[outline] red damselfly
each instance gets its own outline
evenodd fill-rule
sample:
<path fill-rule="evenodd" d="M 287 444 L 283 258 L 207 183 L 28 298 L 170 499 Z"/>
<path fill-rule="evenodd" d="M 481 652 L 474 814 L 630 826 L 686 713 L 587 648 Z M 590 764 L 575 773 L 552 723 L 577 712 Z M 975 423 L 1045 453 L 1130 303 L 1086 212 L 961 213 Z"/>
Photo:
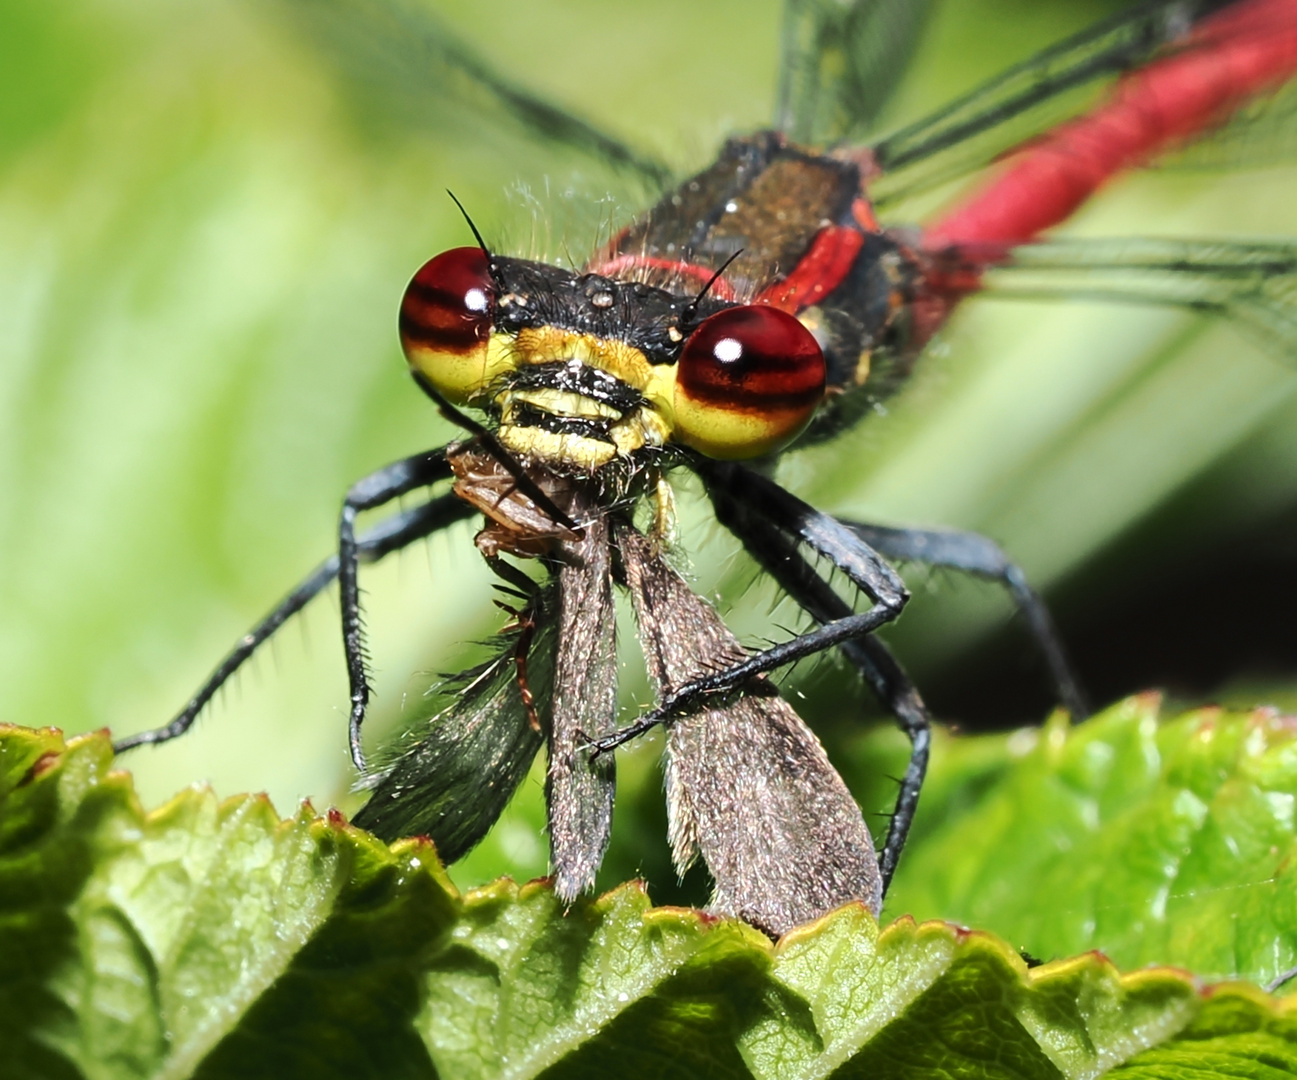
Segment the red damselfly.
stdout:
<path fill-rule="evenodd" d="M 1065 41 L 924 120 L 862 144 L 854 141 L 874 116 L 917 24 L 901 4 L 790 5 L 777 130 L 730 139 L 713 165 L 672 189 L 574 271 L 506 256 L 482 239 L 434 258 L 414 277 L 401 310 L 401 337 L 417 383 L 467 434 L 464 441 L 394 463 L 351 488 L 342 517 L 338 550 L 241 643 L 171 725 L 122 740 L 120 750 L 183 734 L 215 691 L 288 618 L 339 576 L 351 693 L 351 750 L 374 795 L 356 819 L 385 837 L 427 832 L 451 860 L 484 836 L 543 744 L 547 746 L 551 852 L 559 894 L 569 899 L 591 886 L 609 836 L 614 782 L 611 750 L 666 722 L 672 844 L 680 870 L 700 853 L 716 881 L 716 906 L 777 934 L 850 898 L 878 910 L 916 808 L 927 756 L 928 716 L 917 691 L 874 632 L 898 616 L 909 595 L 887 558 L 944 566 L 1003 581 L 1031 626 L 1063 702 L 1080 715 L 1085 705 L 1048 615 L 1017 566 L 977 534 L 882 527 L 823 515 L 771 480 L 765 464 L 788 445 L 820 442 L 855 424 L 899 384 L 956 304 L 991 284 L 1028 295 L 1079 292 L 1228 315 L 1286 356 L 1294 350 L 1293 244 L 1178 241 L 1038 242 L 1107 180 L 1218 129 L 1260 131 L 1281 115 L 1297 60 L 1297 6 L 1290 0 L 1186 1 L 1142 6 Z M 359 737 L 370 694 L 359 605 L 357 567 L 480 511 L 487 519 L 477 545 L 500 578 L 513 618 L 494 659 L 462 676 L 453 703 L 370 772 Z M 807 727 L 769 685 L 768 672 L 836 646 L 911 736 L 913 752 L 878 866 L 859 810 Z M 673 470 L 697 474 L 721 522 L 819 627 L 749 654 L 668 564 Z M 627 727 L 617 728 L 613 580 L 630 592 L 659 706 Z M 886 208 L 1010 152 L 988 184 L 920 230 L 890 224 Z M 590 132 L 479 69 L 477 77 L 534 122 L 654 174 L 653 163 Z M 358 514 L 450 479 L 454 489 L 357 534 Z M 1107 98 L 1059 128 L 1052 110 L 1062 96 L 1116 78 Z M 849 595 L 835 591 L 820 562 L 846 576 Z"/>

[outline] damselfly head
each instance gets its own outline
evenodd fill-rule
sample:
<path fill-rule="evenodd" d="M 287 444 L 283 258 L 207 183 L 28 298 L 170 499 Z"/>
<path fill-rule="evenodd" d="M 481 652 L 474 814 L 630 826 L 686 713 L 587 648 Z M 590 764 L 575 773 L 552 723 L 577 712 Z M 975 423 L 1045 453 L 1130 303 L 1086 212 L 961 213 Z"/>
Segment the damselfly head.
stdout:
<path fill-rule="evenodd" d="M 826 360 L 813 334 L 795 317 L 768 305 L 737 305 L 724 300 L 527 261 L 493 256 L 476 247 L 448 250 L 423 265 L 407 289 L 399 316 L 402 342 L 409 363 L 452 403 L 477 406 L 499 418 L 499 441 L 520 456 L 589 473 L 613 461 L 674 442 L 723 460 L 757 457 L 783 448 L 806 428 L 825 394 Z"/>

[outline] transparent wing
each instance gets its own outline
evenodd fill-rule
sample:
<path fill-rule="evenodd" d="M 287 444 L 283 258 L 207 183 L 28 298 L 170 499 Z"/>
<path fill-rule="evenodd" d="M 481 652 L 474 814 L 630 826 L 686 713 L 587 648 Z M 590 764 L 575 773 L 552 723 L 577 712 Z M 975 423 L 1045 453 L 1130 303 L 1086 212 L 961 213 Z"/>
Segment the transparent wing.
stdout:
<path fill-rule="evenodd" d="M 1014 249 L 1008 262 L 987 272 L 985 286 L 1000 295 L 1030 298 L 1084 297 L 1180 307 L 1228 317 L 1271 352 L 1288 363 L 1297 363 L 1297 241 L 1255 242 L 1153 239 L 1047 241 Z"/>
<path fill-rule="evenodd" d="M 560 144 L 602 162 L 611 163 L 659 187 L 671 178 L 671 170 L 663 163 L 537 95 L 500 73 L 463 41 L 425 5 L 409 0 L 276 0 L 280 9 L 336 62 L 378 99 L 384 116 L 414 126 L 466 125 L 484 135 L 502 124 L 520 129 L 540 142 Z"/>
<path fill-rule="evenodd" d="M 1160 163 L 1160 167 L 1179 168 L 1258 168 L 1297 162 L 1297 82 L 1291 82 L 1270 95 L 1247 105 L 1226 125 L 1206 139 L 1199 140 Z"/>
<path fill-rule="evenodd" d="M 787 0 L 782 30 L 780 73 L 775 126 L 796 141 L 820 145 L 861 138 L 867 133 L 897 85 L 918 40 L 930 6 L 927 0 Z"/>
<path fill-rule="evenodd" d="M 937 111 L 874 142 L 872 149 L 883 175 L 871 184 L 871 197 L 880 205 L 910 197 L 980 168 L 1006 152 L 1079 112 L 1117 75 L 1142 65 L 1186 35 L 1196 21 L 1227 4 L 1214 0 L 1165 0 L 1121 13 L 1023 61 Z M 1279 137 L 1278 128 L 1293 114 L 1293 100 L 1286 92 L 1242 112 L 1225 130 L 1234 151 L 1247 144 L 1253 148 L 1240 159 L 1228 158 L 1225 150 L 1216 159 L 1234 166 L 1272 159 L 1285 143 L 1292 150 L 1291 136 Z"/>

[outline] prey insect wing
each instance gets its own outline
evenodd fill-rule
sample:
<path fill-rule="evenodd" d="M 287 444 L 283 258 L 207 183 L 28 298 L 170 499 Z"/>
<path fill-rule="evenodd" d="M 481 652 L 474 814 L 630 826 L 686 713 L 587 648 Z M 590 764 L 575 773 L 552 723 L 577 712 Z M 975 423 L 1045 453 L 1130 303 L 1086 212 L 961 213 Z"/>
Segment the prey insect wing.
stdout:
<path fill-rule="evenodd" d="M 454 697 L 447 708 L 406 731 L 387 751 L 387 760 L 379 763 L 362 784 L 373 789 L 369 801 L 354 817 L 355 824 L 387 839 L 424 834 L 435 842 L 440 857 L 448 863 L 460 858 L 482 839 L 521 783 L 545 738 L 531 725 L 513 657 L 524 636 L 520 629 L 502 637 L 499 652 L 487 662 L 458 676 L 443 688 Z M 527 666 L 529 686 L 538 701 L 548 701 L 554 685 L 557 627 L 553 615 L 558 600 L 552 585 L 535 596 L 529 613 L 537 626 L 528 643 Z"/>
<path fill-rule="evenodd" d="M 712 906 L 719 913 L 735 915 L 776 935 L 851 900 L 862 900 L 877 914 L 882 902 L 882 883 L 871 835 L 853 798 L 831 764 L 817 738 L 763 675 L 674 719 L 667 728 L 665 768 L 672 858 L 681 875 L 700 854 L 716 883 Z M 627 525 L 617 529 L 617 544 L 650 676 L 660 699 L 697 677 L 742 662 L 748 655 L 717 615 L 664 560 L 654 543 Z"/>
<path fill-rule="evenodd" d="M 913 821 L 928 763 L 931 741 L 930 715 L 916 688 L 884 643 L 874 635 L 846 639 L 838 648 L 896 720 L 911 742 L 911 757 L 904 774 L 879 861 L 882 889 L 886 894 Z M 852 610 L 798 549 L 797 542 L 789 534 L 738 500 L 729 500 L 712 488 L 710 494 L 720 521 L 740 538 L 751 555 L 808 614 L 822 624 L 847 617 Z"/>
<path fill-rule="evenodd" d="M 386 764 L 370 774 L 371 800 L 356 814 L 355 823 L 388 840 L 411 834 L 429 835 L 447 863 L 461 857 L 486 834 L 518 787 L 542 745 L 547 747 L 549 765 L 546 788 L 556 892 L 569 901 L 591 887 L 610 835 L 615 782 L 615 762 L 580 752 L 588 732 L 602 734 L 614 727 L 617 699 L 615 627 L 608 525 L 584 490 L 562 492 L 565 513 L 588 519 L 579 534 L 545 519 L 531 499 L 508 487 L 508 474 L 481 451 L 460 447 L 449 453 L 465 498 L 495 514 L 477 540 L 514 594 L 529 581 L 494 554 L 501 546 L 516 553 L 526 551 L 541 521 L 550 527 L 546 540 L 555 545 L 547 562 L 548 582 L 532 588 L 528 602 L 503 635 L 494 658 L 450 681 L 445 688 L 456 697 L 444 711 L 406 731 Z"/>
<path fill-rule="evenodd" d="M 591 888 L 610 836 L 615 788 L 615 764 L 611 755 L 593 758 L 582 749 L 590 735 L 602 735 L 616 726 L 617 668 L 609 522 L 605 516 L 595 515 L 585 525 L 582 539 L 564 543 L 556 576 L 559 653 L 556 666 L 548 740 L 547 798 L 551 851 L 556 893 L 567 902 Z M 577 501 L 568 511 L 579 519 L 592 509 Z"/>

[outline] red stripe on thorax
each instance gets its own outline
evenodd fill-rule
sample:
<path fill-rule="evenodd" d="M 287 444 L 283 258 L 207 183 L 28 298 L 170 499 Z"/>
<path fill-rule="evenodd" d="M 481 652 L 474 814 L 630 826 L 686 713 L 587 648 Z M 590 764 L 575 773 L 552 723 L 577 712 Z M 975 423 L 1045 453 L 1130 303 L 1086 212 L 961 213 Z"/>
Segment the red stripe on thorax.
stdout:
<path fill-rule="evenodd" d="M 1005 172 L 926 231 L 923 243 L 930 250 L 953 244 L 1024 242 L 1069 217 L 1109 176 L 1143 162 L 1224 120 L 1250 99 L 1282 84 L 1297 71 L 1297 0 L 1246 0 L 1201 21 L 1188 36 L 1181 50 L 1121 78 L 1107 104 L 1045 136 L 1014 157 Z"/>
<path fill-rule="evenodd" d="M 817 233 L 808 251 L 788 275 L 770 286 L 755 298 L 754 302 L 767 304 L 793 314 L 820 301 L 838 286 L 850 270 L 864 242 L 865 236 L 859 229 L 849 226 L 826 226 Z"/>
<path fill-rule="evenodd" d="M 685 262 L 643 255 L 622 254 L 588 267 L 587 272 L 610 278 L 618 278 L 629 271 L 644 269 L 664 271 L 686 278 L 697 280 L 700 286 L 706 285 L 715 276 L 715 269 Z M 711 283 L 710 293 L 720 299 L 733 302 L 736 298 L 732 286 L 722 276 Z"/>

